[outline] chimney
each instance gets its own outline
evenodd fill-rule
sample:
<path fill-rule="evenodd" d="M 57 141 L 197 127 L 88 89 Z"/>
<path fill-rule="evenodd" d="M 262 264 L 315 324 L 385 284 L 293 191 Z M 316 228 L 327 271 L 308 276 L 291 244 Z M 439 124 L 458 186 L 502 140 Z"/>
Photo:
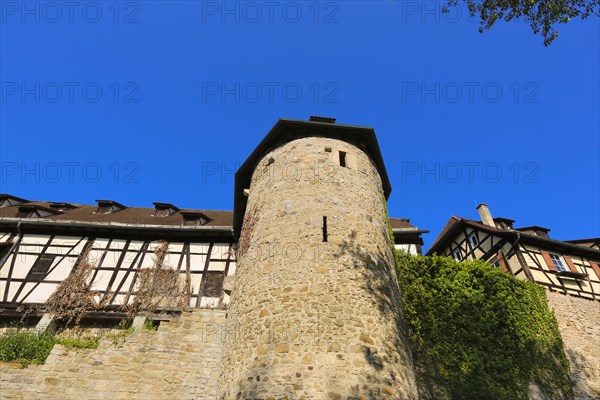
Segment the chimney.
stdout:
<path fill-rule="evenodd" d="M 487 204 L 482 203 L 477 206 L 478 211 L 483 224 L 493 227 L 496 227 L 494 221 L 490 212 Z"/>
<path fill-rule="evenodd" d="M 320 116 L 310 116 L 309 120 L 313 122 L 318 122 L 334 124 L 336 123 L 336 118 Z"/>

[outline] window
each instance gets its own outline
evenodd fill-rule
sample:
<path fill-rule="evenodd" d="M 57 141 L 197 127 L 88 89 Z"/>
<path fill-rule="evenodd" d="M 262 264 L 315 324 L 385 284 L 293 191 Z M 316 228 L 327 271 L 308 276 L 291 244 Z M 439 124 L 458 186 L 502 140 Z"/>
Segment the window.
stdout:
<path fill-rule="evenodd" d="M 495 267 L 499 268 L 500 266 L 500 261 L 496 258 L 495 258 L 489 263 Z"/>
<path fill-rule="evenodd" d="M 24 199 L 20 198 L 7 194 L 0 194 L 0 208 L 12 206 L 19 205 L 28 201 Z"/>
<path fill-rule="evenodd" d="M 33 210 L 29 211 L 22 210 L 24 211 L 19 210 L 19 211 L 17 214 L 16 218 L 30 218 L 33 214 Z"/>
<path fill-rule="evenodd" d="M 101 205 L 103 206 L 99 206 L 95 212 L 97 214 L 103 214 L 108 213 L 111 211 L 111 207 L 107 205 Z"/>
<path fill-rule="evenodd" d="M 323 221 L 322 234 L 323 242 L 327 242 L 328 241 L 327 222 L 327 217 L 325 216 L 323 216 Z"/>
<path fill-rule="evenodd" d="M 3 259 L 10 251 L 12 247 L 12 243 L 10 242 L 0 242 L 0 267 L 1 269 Z"/>
<path fill-rule="evenodd" d="M 456 249 L 452 251 L 452 256 L 456 261 L 460 261 L 462 260 L 462 256 L 461 253 L 460 248 L 456 248 Z"/>
<path fill-rule="evenodd" d="M 166 217 L 171 215 L 179 211 L 181 211 L 177 207 L 169 203 L 153 202 L 154 206 L 155 206 L 155 210 L 153 214 L 154 217 Z"/>
<path fill-rule="evenodd" d="M 224 276 L 223 272 L 208 272 L 203 275 L 202 282 L 202 290 L 203 296 L 212 297 L 220 297 L 223 288 Z"/>
<path fill-rule="evenodd" d="M 184 226 L 202 226 L 208 224 L 211 220 L 209 217 L 202 213 L 198 212 L 183 212 L 182 210 L 181 214 L 184 220 L 183 223 Z"/>
<path fill-rule="evenodd" d="M 557 254 L 551 253 L 549 253 L 550 258 L 556 268 L 558 272 L 568 271 L 568 269 L 565 262 L 561 256 Z"/>
<path fill-rule="evenodd" d="M 184 226 L 195 226 L 197 225 L 198 219 L 196 218 L 187 218 L 185 219 L 184 220 Z"/>
<path fill-rule="evenodd" d="M 348 166 L 346 164 L 346 152 L 340 151 L 339 154 L 339 160 L 340 166 L 344 167 Z"/>
<path fill-rule="evenodd" d="M 469 241 L 473 248 L 477 247 L 479 244 L 479 242 L 476 231 L 475 233 L 474 231 L 469 237 Z"/>
<path fill-rule="evenodd" d="M 77 208 L 71 204 L 62 202 L 51 202 L 49 206 L 52 210 L 59 211 L 63 211 L 72 209 Z"/>
<path fill-rule="evenodd" d="M 39 257 L 34 264 L 31 269 L 26 279 L 31 282 L 41 282 L 44 278 L 55 259 L 56 255 L 48 255 L 44 254 Z"/>
<path fill-rule="evenodd" d="M 210 220 L 206 218 L 202 217 L 188 217 L 184 218 L 184 226 L 198 226 L 198 225 L 202 226 L 207 224 Z"/>
<path fill-rule="evenodd" d="M 97 214 L 105 214 L 115 212 L 117 212 L 126 208 L 125 206 L 121 204 L 111 200 L 96 200 L 98 206 L 95 212 Z"/>
<path fill-rule="evenodd" d="M 169 210 L 167 209 L 156 209 L 154 213 L 154 216 L 157 217 L 165 217 L 169 215 Z"/>

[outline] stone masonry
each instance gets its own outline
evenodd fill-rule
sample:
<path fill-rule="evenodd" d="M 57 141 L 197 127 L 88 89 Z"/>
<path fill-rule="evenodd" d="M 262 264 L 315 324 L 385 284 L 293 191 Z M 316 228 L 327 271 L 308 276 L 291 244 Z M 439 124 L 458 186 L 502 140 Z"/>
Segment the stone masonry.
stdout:
<path fill-rule="evenodd" d="M 125 336 L 121 345 L 115 345 L 110 338 L 103 338 L 97 349 L 75 349 L 56 344 L 44 365 L 31 365 L 24 369 L 14 363 L 0 363 L 0 399 L 36 399 L 59 400 L 82 399 L 135 399 L 176 399 L 180 400 L 189 399 L 214 400 L 216 395 L 223 341 L 222 335 L 214 334 L 225 321 L 225 310 L 196 310 L 192 312 L 185 312 L 180 319 L 169 322 L 162 322 L 157 331 L 141 330 Z"/>
<path fill-rule="evenodd" d="M 223 362 L 226 366 L 220 380 L 220 399 L 230 399 L 417 399 L 417 392 L 410 351 L 405 337 L 391 244 L 388 232 L 388 221 L 382 185 L 377 169 L 367 154 L 345 141 L 322 137 L 310 137 L 290 141 L 271 151 L 259 163 L 253 173 L 244 222 L 239 242 L 238 266 L 227 323 L 227 338 Z M 345 167 L 339 164 L 338 156 L 340 151 L 345 153 Z"/>
<path fill-rule="evenodd" d="M 591 400 L 600 399 L 600 302 L 563 294 L 556 292 L 548 291 L 547 296 L 550 308 L 554 310 L 564 344 L 566 353 L 569 359 L 572 372 L 571 376 L 575 383 L 575 398 L 579 400 Z"/>

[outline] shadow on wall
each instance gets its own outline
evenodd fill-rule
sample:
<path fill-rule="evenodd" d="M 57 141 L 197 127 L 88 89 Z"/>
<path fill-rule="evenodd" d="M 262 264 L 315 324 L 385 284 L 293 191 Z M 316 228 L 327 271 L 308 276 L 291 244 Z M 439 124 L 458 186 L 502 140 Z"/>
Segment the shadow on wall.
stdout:
<path fill-rule="evenodd" d="M 373 368 L 370 372 L 362 376 L 359 384 L 343 388 L 339 386 L 340 382 L 330 382 L 325 393 L 319 392 L 331 399 L 357 400 L 362 399 L 397 399 L 410 400 L 417 399 L 417 388 L 414 372 L 411 352 L 402 310 L 400 290 L 395 273 L 395 263 L 391 249 L 379 249 L 375 252 L 367 252 L 355 240 L 357 235 L 353 233 L 350 238 L 338 246 L 330 261 L 337 266 L 344 265 L 348 268 L 360 271 L 354 279 L 360 282 L 358 297 L 369 298 L 376 315 L 373 319 L 389 322 L 380 326 L 375 325 L 372 329 L 384 329 L 373 335 L 357 333 L 356 340 L 361 342 L 363 359 Z M 294 346 L 294 338 L 302 335 L 301 331 L 293 331 L 288 343 L 279 343 L 270 337 L 267 343 L 262 343 L 267 349 L 262 351 L 260 359 L 254 359 L 253 365 L 249 366 L 249 376 L 246 382 L 238 382 L 237 399 L 262 399 L 274 394 L 265 392 L 264 380 L 272 380 L 273 366 L 279 362 L 277 355 L 280 350 L 279 346 Z M 283 377 L 284 381 L 278 382 L 278 392 L 276 398 L 298 399 L 303 391 L 311 391 L 310 387 L 302 387 L 305 377 L 297 373 L 293 376 Z M 320 352 L 317 348 L 326 343 L 316 342 L 315 354 Z M 312 358 L 312 354 L 304 354 L 301 356 Z M 328 344 L 336 344 L 336 337 Z"/>
<path fill-rule="evenodd" d="M 360 338 L 363 343 L 363 353 L 366 361 L 374 368 L 374 372 L 366 377 L 365 382 L 370 382 L 370 387 L 364 386 L 360 391 L 370 399 L 389 398 L 398 397 L 404 399 L 412 399 L 416 393 L 416 385 L 411 351 L 404 318 L 400 290 L 395 272 L 395 261 L 392 253 L 386 258 L 385 250 L 379 249 L 376 253 L 364 251 L 354 240 L 357 234 L 353 231 L 349 240 L 345 240 L 342 244 L 336 258 L 340 258 L 346 255 L 355 260 L 354 268 L 360 269 L 363 277 L 362 282 L 362 287 L 371 298 L 374 306 L 378 309 L 380 321 L 394 321 L 394 331 L 383 337 L 387 340 L 392 339 L 391 345 L 377 348 L 372 340 Z M 400 371 L 405 376 L 397 376 L 395 366 L 401 366 Z M 365 398 L 358 393 L 356 399 Z M 390 397 L 393 393 L 397 396 Z"/>
<path fill-rule="evenodd" d="M 240 391 L 241 385 L 238 390 L 237 397 L 238 400 L 247 399 L 262 399 L 267 397 L 267 393 L 265 393 L 258 388 L 261 386 L 261 380 L 268 380 L 271 375 L 272 367 L 274 361 L 275 343 L 271 340 L 269 340 L 268 349 L 263 362 L 259 364 L 254 364 L 250 369 L 252 372 L 252 376 L 248 378 L 249 382 L 248 389 L 244 392 Z M 280 398 L 295 399 L 296 397 L 295 393 L 292 389 L 288 387 Z"/>
<path fill-rule="evenodd" d="M 593 376 L 593 371 L 598 369 L 598 359 L 591 359 L 579 351 L 572 349 L 568 349 L 566 352 L 571 364 L 571 369 L 572 373 L 571 377 L 575 383 L 574 390 L 576 399 L 581 400 L 595 400 L 600 399 L 599 376 Z M 591 387 L 588 382 L 596 382 L 596 387 Z"/>

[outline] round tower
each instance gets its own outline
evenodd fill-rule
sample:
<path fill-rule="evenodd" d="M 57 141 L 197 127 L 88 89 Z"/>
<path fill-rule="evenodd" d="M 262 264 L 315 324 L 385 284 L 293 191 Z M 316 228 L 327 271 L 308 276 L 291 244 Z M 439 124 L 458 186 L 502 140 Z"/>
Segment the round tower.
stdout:
<path fill-rule="evenodd" d="M 374 132 L 371 128 L 337 125 L 333 119 L 311 118 L 311 121 L 279 120 L 236 174 L 234 229 L 239 241 L 236 276 L 228 315 L 223 370 L 219 383 L 221 399 L 417 399 L 417 391 L 410 352 L 404 332 L 398 285 L 395 275 L 385 202 L 391 189 Z"/>

